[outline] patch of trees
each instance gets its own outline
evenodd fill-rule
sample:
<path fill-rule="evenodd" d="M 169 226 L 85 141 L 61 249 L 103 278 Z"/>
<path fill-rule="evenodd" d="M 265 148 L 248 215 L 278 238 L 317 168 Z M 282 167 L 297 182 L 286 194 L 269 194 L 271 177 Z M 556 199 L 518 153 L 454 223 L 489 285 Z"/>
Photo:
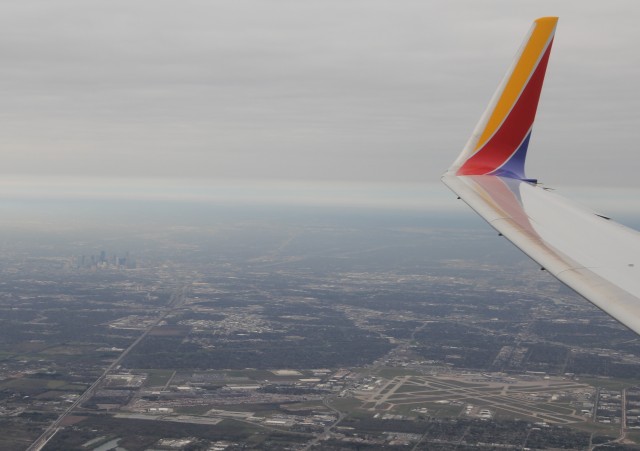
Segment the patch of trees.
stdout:
<path fill-rule="evenodd" d="M 182 343 L 182 337 L 170 337 L 150 336 L 138 345 L 125 359 L 125 366 L 136 368 L 191 368 L 196 369 L 293 368 L 298 369 L 324 367 L 355 366 L 369 363 L 389 351 L 391 346 L 386 339 L 382 339 L 378 335 L 352 327 L 338 327 L 330 325 L 315 327 L 296 327 L 287 332 L 293 335 L 304 336 L 302 340 L 288 340 L 281 336 L 274 336 L 273 340 L 257 342 L 244 339 L 221 341 L 213 348 L 203 348 L 193 343 Z"/>
<path fill-rule="evenodd" d="M 617 378 L 636 378 L 640 372 L 640 365 L 636 364 L 616 362 L 611 357 L 588 354 L 574 354 L 565 371 L 569 372 L 573 372 L 577 374 L 585 374 L 603 376 L 607 376 Z"/>
<path fill-rule="evenodd" d="M 530 434 L 526 444 L 528 448 L 553 449 L 587 449 L 589 445 L 589 438 L 590 434 L 586 432 L 572 430 L 567 428 L 557 427 L 551 427 L 547 428 L 533 429 Z"/>
<path fill-rule="evenodd" d="M 636 336 L 628 330 L 604 324 L 593 324 L 593 320 L 590 324 L 580 323 L 564 323 L 548 321 L 537 321 L 533 326 L 533 332 L 550 341 L 560 342 L 569 345 L 581 345 L 598 344 L 601 348 L 603 341 L 603 336 L 609 343 L 621 341 L 630 341 Z"/>

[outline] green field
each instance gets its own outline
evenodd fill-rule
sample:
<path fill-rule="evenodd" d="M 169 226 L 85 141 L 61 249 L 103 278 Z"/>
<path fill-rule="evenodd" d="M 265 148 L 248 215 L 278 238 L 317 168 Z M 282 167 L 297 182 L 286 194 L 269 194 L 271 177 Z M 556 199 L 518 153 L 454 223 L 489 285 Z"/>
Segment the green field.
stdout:
<path fill-rule="evenodd" d="M 462 406 L 458 405 L 443 404 L 429 403 L 417 403 L 410 405 L 411 408 L 422 407 L 427 407 L 430 416 L 435 417 L 443 418 L 454 417 L 454 418 L 459 416 L 462 410 Z"/>
<path fill-rule="evenodd" d="M 174 372 L 173 370 L 161 369 L 151 369 L 146 371 L 148 375 L 145 385 L 150 387 L 155 386 L 164 386 L 170 379 Z"/>
<path fill-rule="evenodd" d="M 330 405 L 339 411 L 348 413 L 354 411 L 362 406 L 362 402 L 357 399 L 353 398 L 335 398 L 331 400 Z"/>
<path fill-rule="evenodd" d="M 639 384 L 639 380 L 635 378 L 633 379 L 617 379 L 595 378 L 581 378 L 580 381 L 581 383 L 588 384 L 594 387 L 602 388 L 610 390 L 620 390 L 634 386 Z"/>
<path fill-rule="evenodd" d="M 67 384 L 67 382 L 63 380 L 52 379 L 28 378 L 21 378 L 15 379 L 4 381 L 0 384 L 0 389 L 8 388 L 20 390 L 26 390 L 57 389 Z"/>
<path fill-rule="evenodd" d="M 639 444 L 640 444 L 640 432 L 629 432 L 628 434 L 627 432 L 626 438 L 633 441 L 634 443 Z"/>

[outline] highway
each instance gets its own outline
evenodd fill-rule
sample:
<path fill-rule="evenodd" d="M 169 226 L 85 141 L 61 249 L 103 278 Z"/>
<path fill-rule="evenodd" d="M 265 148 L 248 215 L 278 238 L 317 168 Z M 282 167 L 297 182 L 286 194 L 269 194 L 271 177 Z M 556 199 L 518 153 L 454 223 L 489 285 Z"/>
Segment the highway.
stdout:
<path fill-rule="evenodd" d="M 157 326 L 172 312 L 183 305 L 188 293 L 188 286 L 184 285 L 173 293 L 167 306 L 154 323 L 147 327 L 142 334 L 109 365 L 98 379 L 76 400 L 27 448 L 27 451 L 40 451 L 55 435 L 61 427 L 62 421 L 76 408 L 92 397 L 95 391 L 110 372 L 119 366 L 123 360 L 150 332 L 153 328 Z"/>

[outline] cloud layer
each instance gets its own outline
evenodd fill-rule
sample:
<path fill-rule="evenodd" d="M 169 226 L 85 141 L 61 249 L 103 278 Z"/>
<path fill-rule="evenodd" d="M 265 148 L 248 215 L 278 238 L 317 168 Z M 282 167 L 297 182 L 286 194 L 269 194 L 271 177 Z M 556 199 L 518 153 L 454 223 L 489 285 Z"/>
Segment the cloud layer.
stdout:
<path fill-rule="evenodd" d="M 530 149 L 529 173 L 552 183 L 640 185 L 635 176 L 635 130 L 639 122 L 640 98 L 636 84 L 640 77 L 640 30 L 636 24 L 640 6 L 634 1 L 597 2 L 593 1 L 425 1 L 360 0 L 346 1 L 243 0 L 225 1 L 60 1 L 4 1 L 0 6 L 0 56 L 3 62 L 0 72 L 0 139 L 3 149 L 3 173 L 67 176 L 206 178 L 434 182 L 459 152 L 533 19 L 543 15 L 560 15 L 560 22 Z"/>

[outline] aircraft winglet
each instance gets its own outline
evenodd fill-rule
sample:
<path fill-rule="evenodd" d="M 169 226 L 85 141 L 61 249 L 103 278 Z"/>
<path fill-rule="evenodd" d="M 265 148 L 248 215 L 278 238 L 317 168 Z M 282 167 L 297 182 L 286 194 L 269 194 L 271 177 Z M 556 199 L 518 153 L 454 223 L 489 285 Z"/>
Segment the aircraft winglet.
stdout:
<path fill-rule="evenodd" d="M 546 69 L 558 19 L 557 17 L 546 17 L 535 20 L 506 75 L 503 79 L 462 152 L 449 170 L 448 174 L 463 175 L 495 175 L 529 181 L 525 176 L 524 163 Z"/>
<path fill-rule="evenodd" d="M 640 233 L 562 197 L 525 178 L 524 161 L 556 26 L 557 18 L 544 18 L 536 20 L 505 77 L 460 156 L 443 176 L 442 181 L 463 201 L 490 224 L 497 232 L 521 250 L 552 275 L 633 331 L 640 334 Z"/>

